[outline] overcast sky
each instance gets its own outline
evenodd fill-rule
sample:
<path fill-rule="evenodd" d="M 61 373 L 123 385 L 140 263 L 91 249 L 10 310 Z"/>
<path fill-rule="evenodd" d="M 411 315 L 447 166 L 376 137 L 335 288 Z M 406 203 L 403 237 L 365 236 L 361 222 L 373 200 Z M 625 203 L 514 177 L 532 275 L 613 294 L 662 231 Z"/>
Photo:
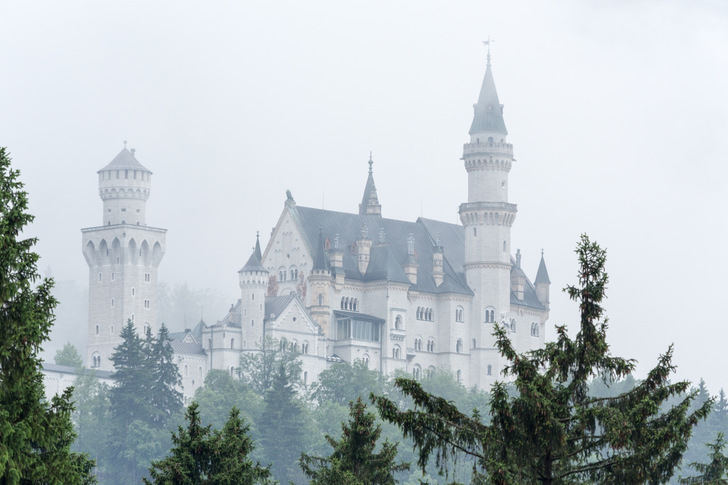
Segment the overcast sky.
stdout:
<path fill-rule="evenodd" d="M 725 370 L 728 330 L 725 310 L 728 239 L 726 186 L 728 151 L 728 12 L 724 1 L 478 2 L 333 1 L 329 2 L 5 2 L 0 9 L 0 145 L 8 147 L 27 187 L 36 221 L 29 233 L 39 237 L 40 269 L 50 268 L 55 278 L 87 284 L 88 270 L 81 252 L 81 228 L 99 225 L 102 219 L 96 172 L 115 157 L 126 139 L 141 163 L 154 172 L 147 210 L 147 224 L 168 229 L 167 253 L 159 269 L 161 281 L 220 290 L 232 301 L 238 297 L 237 271 L 248 258 L 258 229 L 264 245 L 283 208 L 287 188 L 300 205 L 356 212 L 365 185 L 369 150 L 373 151 L 375 179 L 384 217 L 414 221 L 419 215 L 456 223 L 458 205 L 466 200 L 467 177 L 460 158 L 485 68 L 484 39 L 491 37 L 493 72 L 515 156 L 508 195 L 520 210 L 512 231 L 512 248 L 521 248 L 524 269 L 534 279 L 542 247 L 553 285 L 550 324 L 578 325 L 577 309 L 559 290 L 576 280 L 575 243 L 584 231 L 608 249 L 610 340 L 614 354 L 639 359 L 638 374 L 642 376 L 673 341 L 679 378 L 705 379 L 713 392 L 728 385 Z M 222 317 L 227 308 L 205 311 L 208 321 Z"/>

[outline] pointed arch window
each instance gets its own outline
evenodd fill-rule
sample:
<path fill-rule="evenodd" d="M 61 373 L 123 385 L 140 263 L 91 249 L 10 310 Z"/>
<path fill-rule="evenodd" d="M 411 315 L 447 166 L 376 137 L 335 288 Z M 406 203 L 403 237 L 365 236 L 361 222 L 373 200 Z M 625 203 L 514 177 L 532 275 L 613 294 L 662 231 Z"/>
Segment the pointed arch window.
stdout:
<path fill-rule="evenodd" d="M 463 343 L 462 339 L 458 339 L 456 345 L 456 352 L 458 353 L 462 353 L 463 351 Z"/>
<path fill-rule="evenodd" d="M 485 323 L 495 323 L 495 309 L 492 307 L 487 307 L 485 310 Z"/>

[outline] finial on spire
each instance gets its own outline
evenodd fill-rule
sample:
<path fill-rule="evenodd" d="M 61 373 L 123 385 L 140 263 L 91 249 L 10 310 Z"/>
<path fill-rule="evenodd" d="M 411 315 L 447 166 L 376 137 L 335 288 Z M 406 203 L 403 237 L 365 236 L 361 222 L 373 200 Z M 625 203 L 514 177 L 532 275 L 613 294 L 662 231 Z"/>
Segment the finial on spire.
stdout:
<path fill-rule="evenodd" d="M 544 254 L 544 250 L 542 247 L 541 252 L 541 253 L 542 258 Z"/>
<path fill-rule="evenodd" d="M 124 140 L 123 142 L 124 146 L 125 150 L 127 145 L 127 140 Z"/>
<path fill-rule="evenodd" d="M 490 44 L 496 40 L 490 40 L 490 36 L 488 36 L 488 40 L 483 42 L 484 45 L 487 46 L 487 64 L 488 68 L 491 64 L 491 61 Z"/>
<path fill-rule="evenodd" d="M 372 152 L 370 149 L 370 154 L 368 163 L 369 165 L 369 171 L 370 175 L 373 171 L 372 169 L 373 161 L 372 156 Z"/>

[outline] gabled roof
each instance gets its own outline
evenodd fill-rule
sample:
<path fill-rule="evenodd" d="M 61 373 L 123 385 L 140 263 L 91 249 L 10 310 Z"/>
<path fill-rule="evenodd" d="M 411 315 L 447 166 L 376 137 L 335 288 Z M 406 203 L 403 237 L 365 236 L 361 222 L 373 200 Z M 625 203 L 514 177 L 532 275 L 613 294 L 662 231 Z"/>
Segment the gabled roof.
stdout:
<path fill-rule="evenodd" d="M 199 342 L 188 342 L 177 340 L 172 340 L 170 344 L 173 350 L 174 354 L 179 355 L 206 355 L 206 353 Z"/>
<path fill-rule="evenodd" d="M 274 319 L 279 317 L 285 310 L 291 302 L 297 296 L 289 294 L 284 296 L 267 297 L 265 303 L 265 320 L 269 320 L 272 314 Z"/>
<path fill-rule="evenodd" d="M 485 75 L 482 84 L 477 104 L 474 107 L 474 116 L 469 133 L 472 135 L 476 133 L 487 132 L 492 132 L 506 134 L 508 133 L 504 122 L 502 106 L 499 101 L 491 69 L 490 61 L 488 61 Z"/>
<path fill-rule="evenodd" d="M 129 169 L 140 170 L 151 173 L 153 173 L 143 166 L 135 157 L 135 151 L 133 148 L 130 152 L 125 146 L 112 161 L 99 171 L 123 169 Z"/>

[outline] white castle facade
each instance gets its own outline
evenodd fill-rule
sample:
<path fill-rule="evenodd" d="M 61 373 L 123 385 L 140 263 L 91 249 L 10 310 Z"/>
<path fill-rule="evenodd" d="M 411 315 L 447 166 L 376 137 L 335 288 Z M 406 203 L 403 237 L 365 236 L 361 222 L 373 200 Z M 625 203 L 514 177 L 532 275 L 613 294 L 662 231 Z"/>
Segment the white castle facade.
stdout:
<path fill-rule="evenodd" d="M 505 364 L 494 345 L 493 325 L 504 324 L 517 351 L 524 352 L 544 345 L 544 326 L 549 314 L 549 276 L 542 256 L 533 284 L 521 267 L 520 250 L 512 256 L 511 227 L 516 217 L 516 205 L 508 201 L 508 176 L 513 163 L 513 148 L 509 142 L 489 59 L 463 156 L 468 182 L 468 198 L 459 207 L 461 225 L 420 218 L 413 222 L 386 219 L 378 199 L 371 160 L 362 200 L 356 213 L 344 213 L 299 206 L 288 191 L 283 211 L 263 251 L 257 238 L 255 249 L 239 273 L 240 298 L 220 321 L 210 326 L 201 321 L 194 329 L 174 334 L 173 344 L 187 398 L 201 385 L 209 369 L 224 369 L 234 374 L 243 353 L 259 352 L 265 336 L 298 351 L 303 365 L 302 381 L 308 385 L 333 362 L 363 360 L 371 368 L 388 374 L 400 369 L 419 379 L 440 368 L 450 369 L 465 386 L 490 387 Z M 111 371 L 110 355 L 121 340 L 118 333 L 129 318 L 141 329 L 157 330 L 156 311 L 157 269 L 165 250 L 165 230 L 146 226 L 145 211 L 151 173 L 136 160 L 134 152 L 125 149 L 99 172 L 100 195 L 103 201 L 103 226 L 83 229 L 83 249 L 89 268 L 90 291 L 87 366 Z"/>

